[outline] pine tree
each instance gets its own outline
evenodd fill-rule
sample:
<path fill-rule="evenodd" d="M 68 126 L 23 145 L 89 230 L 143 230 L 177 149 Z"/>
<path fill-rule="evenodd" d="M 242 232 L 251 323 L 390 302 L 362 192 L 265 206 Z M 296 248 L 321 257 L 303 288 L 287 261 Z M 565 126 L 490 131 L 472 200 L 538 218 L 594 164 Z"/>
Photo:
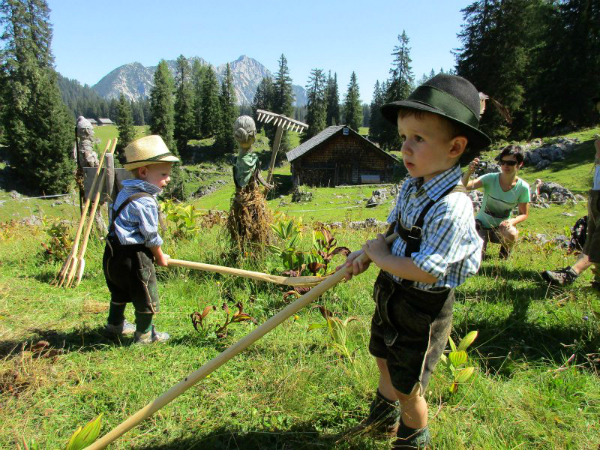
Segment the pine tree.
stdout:
<path fill-rule="evenodd" d="M 158 65 L 154 77 L 154 85 L 150 94 L 150 105 L 152 117 L 150 124 L 150 129 L 152 134 L 160 135 L 171 152 L 178 155 L 178 152 L 174 142 L 173 134 L 174 130 L 174 103 L 173 98 L 174 84 L 172 76 L 165 60 L 161 60 Z"/>
<path fill-rule="evenodd" d="M 309 126 L 303 135 L 302 140 L 305 141 L 321 132 L 326 126 L 327 113 L 326 94 L 326 80 L 323 70 L 319 69 L 312 69 L 308 84 L 306 87 L 308 100 L 307 109 L 306 122 Z"/>
<path fill-rule="evenodd" d="M 203 82 L 202 89 L 201 132 L 201 136 L 205 138 L 211 137 L 216 135 L 221 120 L 220 118 L 221 112 L 219 102 L 219 84 L 214 71 L 211 66 L 207 66 Z"/>
<path fill-rule="evenodd" d="M 136 132 L 134 127 L 131 106 L 129 102 L 122 93 L 120 96 L 117 121 L 118 135 L 117 154 L 121 160 L 123 156 L 123 151 L 127 145 L 129 145 L 135 138 Z"/>
<path fill-rule="evenodd" d="M 227 63 L 225 75 L 221 87 L 221 93 L 219 99 L 221 110 L 221 121 L 219 127 L 215 145 L 220 148 L 223 153 L 234 151 L 235 143 L 233 133 L 233 125 L 238 115 L 238 111 L 236 105 L 236 96 L 233 84 L 233 79 L 229 63 Z"/>
<path fill-rule="evenodd" d="M 292 80 L 289 74 L 289 70 L 286 57 L 282 54 L 279 60 L 279 69 L 275 76 L 274 87 L 273 112 L 290 117 L 293 113 L 293 107 L 294 97 L 292 85 Z M 284 130 L 282 137 L 278 158 L 285 154 L 285 152 L 291 149 L 288 132 Z M 272 126 L 270 131 L 267 127 L 267 135 L 272 142 L 275 131 Z"/>
<path fill-rule="evenodd" d="M 53 57 L 51 51 L 52 30 L 49 21 L 49 9 L 45 0 L 0 0 L 0 23 L 5 29 L 0 39 L 5 43 L 0 55 L 0 66 L 2 82 L 2 122 L 4 126 L 4 141 L 8 148 L 11 166 L 22 178 L 27 186 L 46 194 L 63 193 L 70 187 L 74 165 L 68 156 L 72 153 L 74 123 L 61 99 L 56 73 L 53 68 Z"/>
<path fill-rule="evenodd" d="M 192 78 L 193 100 L 194 130 L 193 136 L 196 138 L 201 138 L 202 109 L 202 93 L 205 71 L 205 67 L 195 58 L 192 67 Z"/>
<path fill-rule="evenodd" d="M 112 98 L 109 102 L 108 108 L 109 108 L 108 116 L 107 117 L 111 119 L 114 122 L 116 122 L 118 117 L 119 106 L 119 102 L 116 98 Z"/>
<path fill-rule="evenodd" d="M 269 77 L 264 77 L 257 87 L 252 106 L 252 113 L 256 121 L 258 115 L 257 110 L 260 109 L 269 111 L 273 111 L 274 89 L 273 80 Z M 257 122 L 257 131 L 262 131 L 263 125 L 261 122 Z"/>
<path fill-rule="evenodd" d="M 355 72 L 352 72 L 344 104 L 344 119 L 346 124 L 352 129 L 358 132 L 359 129 L 362 124 L 362 108 L 360 100 L 359 88 Z"/>
<path fill-rule="evenodd" d="M 329 73 L 327 84 L 327 90 L 326 94 L 327 100 L 327 113 L 326 122 L 327 126 L 336 125 L 341 122 L 340 111 L 339 97 L 339 93 L 337 79 L 337 73 L 334 73 L 334 77 L 331 77 L 331 73 Z"/>
<path fill-rule="evenodd" d="M 383 121 L 384 121 L 380 111 L 381 106 L 383 106 L 385 97 L 385 90 L 377 79 L 374 89 L 372 101 L 370 107 L 371 111 L 369 129 L 369 139 L 375 142 L 381 142 L 381 137 L 382 129 L 384 125 Z"/>
<path fill-rule="evenodd" d="M 175 111 L 174 137 L 179 153 L 183 153 L 187 147 L 188 141 L 194 137 L 195 122 L 194 117 L 193 90 L 191 78 L 191 69 L 188 60 L 181 54 L 176 61 L 176 70 L 175 87 L 176 93 L 174 109 Z"/>
<path fill-rule="evenodd" d="M 395 46 L 392 53 L 394 59 L 390 73 L 390 77 L 387 83 L 385 94 L 384 103 L 406 99 L 410 94 L 413 89 L 414 78 L 410 64 L 411 63 L 409 43 L 409 38 L 403 30 L 402 35 L 398 35 L 399 45 Z M 383 119 L 379 143 L 384 149 L 391 150 L 397 150 L 401 148 L 401 143 L 397 131 L 397 127 Z"/>

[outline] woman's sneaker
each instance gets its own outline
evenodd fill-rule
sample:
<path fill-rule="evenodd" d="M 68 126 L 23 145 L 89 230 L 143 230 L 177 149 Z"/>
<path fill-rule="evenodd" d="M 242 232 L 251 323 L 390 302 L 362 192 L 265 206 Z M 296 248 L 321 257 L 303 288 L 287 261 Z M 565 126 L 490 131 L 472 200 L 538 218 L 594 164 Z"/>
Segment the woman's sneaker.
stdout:
<path fill-rule="evenodd" d="M 114 325 L 107 323 L 103 330 L 103 334 L 109 337 L 118 337 L 132 335 L 134 334 L 136 329 L 135 325 L 131 323 L 126 320 L 122 324 L 118 325 Z"/>
<path fill-rule="evenodd" d="M 149 344 L 157 342 L 164 342 L 170 339 L 170 335 L 165 332 L 158 332 L 155 328 L 153 324 L 152 329 L 145 333 L 135 332 L 134 343 L 139 344 Z"/>
<path fill-rule="evenodd" d="M 575 281 L 579 274 L 570 267 L 566 267 L 555 271 L 545 271 L 541 273 L 542 278 L 551 284 L 562 286 L 570 285 Z"/>

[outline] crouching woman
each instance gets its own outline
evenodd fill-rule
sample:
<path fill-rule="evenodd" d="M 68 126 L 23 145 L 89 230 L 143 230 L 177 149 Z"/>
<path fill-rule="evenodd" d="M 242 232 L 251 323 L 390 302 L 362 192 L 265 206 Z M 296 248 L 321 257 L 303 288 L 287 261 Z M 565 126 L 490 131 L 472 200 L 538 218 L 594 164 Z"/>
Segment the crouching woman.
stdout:
<path fill-rule="evenodd" d="M 500 167 L 500 172 L 486 174 L 474 180 L 469 180 L 479 164 L 479 159 L 475 159 L 471 162 L 462 178 L 463 185 L 469 190 L 483 188 L 484 195 L 481 207 L 476 216 L 476 226 L 478 233 L 484 242 L 482 252 L 485 257 L 488 242 L 496 243 L 501 245 L 499 254 L 500 258 L 507 259 L 518 238 L 518 232 L 516 225 L 526 220 L 529 214 L 530 190 L 528 183 L 518 177 L 518 173 L 523 164 L 524 155 L 520 149 L 513 147 L 507 147 L 502 151 L 497 159 Z M 518 215 L 511 218 L 511 211 L 518 205 Z"/>

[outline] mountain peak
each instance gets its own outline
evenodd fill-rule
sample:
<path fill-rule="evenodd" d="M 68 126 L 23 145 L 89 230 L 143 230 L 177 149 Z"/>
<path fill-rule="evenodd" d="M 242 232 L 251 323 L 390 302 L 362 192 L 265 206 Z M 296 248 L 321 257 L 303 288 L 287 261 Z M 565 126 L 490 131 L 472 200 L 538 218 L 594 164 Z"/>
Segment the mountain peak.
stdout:
<path fill-rule="evenodd" d="M 154 73 L 157 66 L 146 67 L 137 61 L 117 67 L 101 79 L 92 89 L 106 99 L 119 98 L 122 93 L 128 100 L 136 100 L 149 97 L 153 84 Z M 258 61 L 246 55 L 241 55 L 238 59 L 230 63 L 233 78 L 233 82 L 238 104 L 251 104 L 253 100 L 258 85 L 264 77 L 272 76 L 271 72 Z M 296 96 L 296 103 L 301 106 L 306 104 L 306 93 L 303 87 L 294 85 L 294 92 Z M 222 64 L 214 69 L 220 82 L 225 74 L 226 64 Z M 191 62 L 197 60 L 203 65 L 210 64 L 201 57 L 195 56 L 187 59 Z M 176 61 L 170 60 L 166 63 L 174 76 L 175 73 Z"/>

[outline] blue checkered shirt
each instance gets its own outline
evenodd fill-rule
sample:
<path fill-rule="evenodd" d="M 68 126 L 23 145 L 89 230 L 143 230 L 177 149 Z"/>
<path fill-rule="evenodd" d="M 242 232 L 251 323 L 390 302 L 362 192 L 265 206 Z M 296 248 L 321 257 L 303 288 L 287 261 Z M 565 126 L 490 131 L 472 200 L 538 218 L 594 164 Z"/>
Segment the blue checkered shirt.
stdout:
<path fill-rule="evenodd" d="M 409 229 L 414 225 L 424 207 L 432 200 L 437 201 L 425 216 L 420 251 L 410 254 L 415 266 L 439 279 L 435 284 L 416 282 L 412 286 L 421 289 L 429 290 L 435 287 L 444 287 L 455 288 L 478 271 L 481 261 L 482 241 L 476 231 L 472 203 L 468 196 L 459 192 L 452 192 L 439 201 L 440 196 L 450 188 L 459 184 L 462 175 L 460 167 L 456 165 L 425 183 L 421 178 L 411 178 L 402 185 L 395 206 L 387 218 L 389 224 L 396 220 L 400 211 L 402 226 Z M 403 239 L 397 238 L 392 245 L 391 251 L 393 255 L 404 257 L 406 244 Z M 391 275 L 397 281 L 401 281 L 397 276 Z"/>
<path fill-rule="evenodd" d="M 155 196 L 160 193 L 161 189 L 154 185 L 145 181 L 137 179 L 129 179 L 122 182 L 123 189 L 119 193 L 114 203 L 110 209 L 112 216 L 124 201 L 132 195 L 141 192 L 145 192 L 152 195 L 152 197 L 142 197 L 134 200 L 124 207 L 124 208 L 114 222 L 115 234 L 122 245 L 127 245 L 144 244 L 148 247 L 162 246 L 163 241 L 158 233 L 159 217 L 158 204 Z"/>

